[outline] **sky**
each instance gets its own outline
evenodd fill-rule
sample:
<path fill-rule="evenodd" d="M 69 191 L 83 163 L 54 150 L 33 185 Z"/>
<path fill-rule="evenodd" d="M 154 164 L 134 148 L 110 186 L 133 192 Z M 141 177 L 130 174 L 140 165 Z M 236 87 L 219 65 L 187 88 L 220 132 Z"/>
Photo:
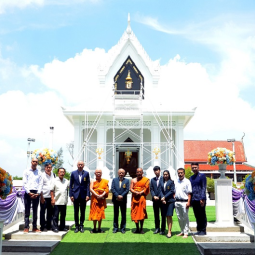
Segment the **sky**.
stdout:
<path fill-rule="evenodd" d="M 0 0 L 0 166 L 13 175 L 21 176 L 27 165 L 27 157 L 26 153 L 28 146 L 27 138 L 35 138 L 35 142 L 31 142 L 29 150 L 47 147 L 50 139 L 49 127 L 54 125 L 53 149 L 57 151 L 61 146 L 64 151 L 64 165 L 68 170 L 72 162 L 65 145 L 73 140 L 73 127 L 63 115 L 61 107 L 73 107 L 81 105 L 92 91 L 90 85 L 97 82 L 94 78 L 96 69 L 102 59 L 106 59 L 110 49 L 116 45 L 127 27 L 127 17 L 130 12 L 132 30 L 151 59 L 161 65 L 162 82 L 167 93 L 157 95 L 159 100 L 166 101 L 170 98 L 172 102 L 190 109 L 197 107 L 195 115 L 184 130 L 184 139 L 225 140 L 231 138 L 239 140 L 243 137 L 248 164 L 255 165 L 255 25 L 255 1 L 251 0 L 177 1 L 132 0 L 128 1 L 109 0 Z"/>

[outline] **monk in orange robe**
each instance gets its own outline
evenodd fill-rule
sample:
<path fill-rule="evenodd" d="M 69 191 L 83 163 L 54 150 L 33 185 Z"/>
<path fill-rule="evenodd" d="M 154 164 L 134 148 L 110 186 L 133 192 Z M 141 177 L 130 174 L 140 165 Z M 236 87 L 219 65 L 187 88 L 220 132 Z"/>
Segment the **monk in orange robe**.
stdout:
<path fill-rule="evenodd" d="M 149 193 L 149 179 L 145 177 L 143 177 L 143 170 L 142 168 L 138 168 L 136 172 L 137 177 L 131 180 L 130 190 L 132 194 L 131 207 L 131 218 L 136 224 L 136 230 L 132 233 L 137 233 L 144 234 L 143 227 L 144 219 L 147 219 L 146 204 L 146 197 Z M 140 229 L 139 226 L 139 221 L 140 223 Z"/>
<path fill-rule="evenodd" d="M 90 192 L 92 193 L 91 200 L 90 212 L 89 216 L 89 220 L 92 220 L 94 225 L 94 229 L 89 232 L 92 233 L 102 233 L 106 232 L 101 229 L 101 225 L 102 219 L 105 219 L 105 215 L 104 210 L 107 207 L 106 202 L 106 197 L 107 199 L 109 193 L 108 180 L 103 179 L 101 178 L 102 174 L 102 170 L 100 169 L 96 169 L 95 171 L 96 179 L 91 182 L 90 185 Z M 98 223 L 98 232 L 96 229 L 97 221 Z"/>

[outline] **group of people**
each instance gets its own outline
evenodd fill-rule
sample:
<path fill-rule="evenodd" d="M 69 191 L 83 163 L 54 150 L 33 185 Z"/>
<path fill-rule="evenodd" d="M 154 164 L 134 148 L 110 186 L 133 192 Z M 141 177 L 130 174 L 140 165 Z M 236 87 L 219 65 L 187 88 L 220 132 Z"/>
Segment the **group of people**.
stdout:
<path fill-rule="evenodd" d="M 125 178 L 125 169 L 118 169 L 118 177 L 113 179 L 111 187 L 114 217 L 113 222 L 113 233 L 120 232 L 125 235 L 126 229 L 127 196 L 130 190 L 132 195 L 131 202 L 131 220 L 135 222 L 136 228 L 133 234 L 144 234 L 143 226 L 144 220 L 148 218 L 146 208 L 146 197 L 150 192 L 152 196 L 155 225 L 155 229 L 154 234 L 165 235 L 167 225 L 167 232 L 166 237 L 170 238 L 172 235 L 171 231 L 173 222 L 172 217 L 175 209 L 178 219 L 181 231 L 178 236 L 188 237 L 189 227 L 189 219 L 188 215 L 189 207 L 192 205 L 197 224 L 197 235 L 206 235 L 206 229 L 207 223 L 205 207 L 206 207 L 206 179 L 205 175 L 199 172 L 199 163 L 192 163 L 191 168 L 194 174 L 189 180 L 185 178 L 185 168 L 178 168 L 178 177 L 176 181 L 172 180 L 168 170 L 163 170 L 163 176 L 160 176 L 161 172 L 159 165 L 154 167 L 155 177 L 150 180 L 143 176 L 143 169 L 139 167 L 136 171 L 136 178 L 133 178 L 130 184 L 129 179 Z M 95 180 L 91 180 L 88 172 L 84 170 L 84 161 L 79 161 L 77 165 L 78 169 L 71 173 L 70 182 L 64 178 L 65 172 L 65 168 L 58 168 L 58 178 L 52 172 L 52 168 L 51 164 L 46 164 L 44 174 L 37 170 L 38 159 L 32 159 L 31 165 L 31 169 L 25 171 L 23 178 L 25 192 L 25 226 L 24 233 L 29 233 L 29 220 L 31 204 L 33 209 L 33 232 L 38 232 L 50 230 L 55 232 L 62 231 L 67 231 L 65 224 L 66 208 L 68 200 L 68 194 L 73 203 L 74 209 L 75 233 L 84 232 L 84 226 L 86 206 L 87 202 L 91 199 L 90 211 L 88 219 L 93 221 L 93 227 L 89 233 L 105 233 L 101 227 L 102 221 L 105 217 L 106 200 L 108 196 L 109 192 L 108 180 L 102 178 L 102 169 L 95 169 Z M 40 201 L 40 229 L 37 228 L 37 209 Z M 119 225 L 119 212 L 121 212 L 121 221 Z M 161 227 L 160 224 L 160 213 L 161 215 Z M 58 223 L 59 219 L 60 214 L 60 223 Z"/>

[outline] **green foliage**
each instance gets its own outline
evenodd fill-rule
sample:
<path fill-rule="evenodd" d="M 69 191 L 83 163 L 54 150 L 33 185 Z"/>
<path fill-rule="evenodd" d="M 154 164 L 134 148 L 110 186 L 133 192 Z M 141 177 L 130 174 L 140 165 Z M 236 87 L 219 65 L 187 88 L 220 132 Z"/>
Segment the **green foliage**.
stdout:
<path fill-rule="evenodd" d="M 53 172 L 57 177 L 58 175 L 58 169 L 62 167 L 63 167 L 64 162 L 63 157 L 63 151 L 62 147 L 58 150 L 57 154 L 58 158 L 58 162 L 57 163 L 54 167 Z M 70 180 L 70 177 L 71 173 L 66 171 L 64 178 L 67 178 L 65 179 Z"/>
<path fill-rule="evenodd" d="M 62 168 L 64 163 L 63 156 L 63 151 L 62 147 L 57 151 L 58 161 L 55 166 L 54 168 L 59 169 L 61 166 Z"/>
<path fill-rule="evenodd" d="M 242 182 L 243 183 L 245 183 L 246 179 L 251 175 L 249 174 L 245 175 L 245 176 Z"/>
<path fill-rule="evenodd" d="M 210 192 L 215 193 L 214 179 L 208 178 L 210 177 L 206 177 L 207 181 L 207 191 Z"/>
<path fill-rule="evenodd" d="M 24 178 L 22 177 L 15 176 L 11 179 L 16 180 L 22 180 Z"/>
<path fill-rule="evenodd" d="M 192 172 L 191 167 L 187 167 L 186 169 L 185 167 L 185 178 L 190 179 L 190 177 L 195 173 Z"/>

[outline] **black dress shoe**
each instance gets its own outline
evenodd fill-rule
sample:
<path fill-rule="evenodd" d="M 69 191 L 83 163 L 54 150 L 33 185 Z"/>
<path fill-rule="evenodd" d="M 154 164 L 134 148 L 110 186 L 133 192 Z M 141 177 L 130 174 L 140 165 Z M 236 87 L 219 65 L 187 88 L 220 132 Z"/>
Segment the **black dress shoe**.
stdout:
<path fill-rule="evenodd" d="M 61 229 L 63 228 L 59 229 L 59 231 L 68 231 L 70 229 L 65 228 Z"/>
<path fill-rule="evenodd" d="M 80 232 L 83 233 L 84 233 L 84 227 L 82 225 L 80 228 Z"/>
<path fill-rule="evenodd" d="M 160 229 L 156 229 L 153 233 L 153 234 L 157 234 L 160 233 Z"/>
<path fill-rule="evenodd" d="M 78 233 L 79 232 L 79 228 L 77 226 L 74 232 L 74 233 Z"/>
<path fill-rule="evenodd" d="M 60 232 L 57 230 L 59 229 L 53 229 L 52 231 L 56 233 Z"/>
<path fill-rule="evenodd" d="M 160 234 L 161 235 L 165 235 L 165 231 L 160 231 L 159 235 Z"/>
<path fill-rule="evenodd" d="M 198 235 L 202 236 L 207 234 L 205 233 L 207 232 L 201 231 L 196 235 Z"/>
<path fill-rule="evenodd" d="M 113 229 L 113 233 L 117 233 L 118 229 Z"/>
<path fill-rule="evenodd" d="M 199 235 L 201 231 L 198 231 L 193 234 L 194 235 Z"/>
<path fill-rule="evenodd" d="M 123 234 L 127 233 L 126 232 L 125 229 L 122 229 L 121 232 Z"/>

